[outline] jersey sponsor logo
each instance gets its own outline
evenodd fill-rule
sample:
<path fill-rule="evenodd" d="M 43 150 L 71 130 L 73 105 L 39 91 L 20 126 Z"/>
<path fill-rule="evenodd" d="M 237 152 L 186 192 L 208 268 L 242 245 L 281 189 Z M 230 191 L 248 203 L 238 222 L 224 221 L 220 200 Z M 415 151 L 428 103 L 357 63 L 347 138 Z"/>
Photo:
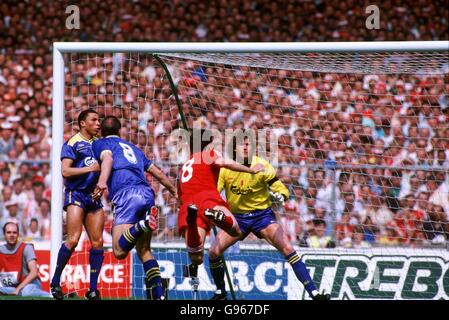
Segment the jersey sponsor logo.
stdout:
<path fill-rule="evenodd" d="M 86 157 L 84 161 L 85 166 L 89 166 L 93 165 L 96 161 L 95 158 L 91 157 Z"/>
<path fill-rule="evenodd" d="M 232 185 L 230 189 L 233 194 L 240 195 L 246 195 L 252 193 L 253 191 L 251 187 L 239 187 L 235 185 Z"/>
<path fill-rule="evenodd" d="M 88 144 L 80 143 L 79 145 L 78 143 L 76 150 L 77 152 L 81 152 L 89 148 L 91 146 Z"/>

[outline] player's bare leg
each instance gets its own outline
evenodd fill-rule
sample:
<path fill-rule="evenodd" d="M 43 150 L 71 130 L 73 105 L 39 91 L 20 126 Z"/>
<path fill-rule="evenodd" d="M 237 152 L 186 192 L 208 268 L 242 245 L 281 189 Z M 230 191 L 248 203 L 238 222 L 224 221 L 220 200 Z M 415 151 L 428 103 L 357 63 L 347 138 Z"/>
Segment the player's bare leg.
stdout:
<path fill-rule="evenodd" d="M 92 248 L 99 249 L 103 249 L 103 236 L 102 238 L 104 228 L 104 224 L 105 218 L 103 209 L 100 209 L 93 212 L 86 214 L 84 221 L 85 228 L 91 244 Z"/>
<path fill-rule="evenodd" d="M 70 205 L 67 209 L 67 222 L 66 220 L 67 228 L 67 236 L 65 244 L 68 249 L 73 252 L 78 244 L 79 240 L 81 236 L 83 223 L 85 214 L 83 208 L 75 205 Z"/>
<path fill-rule="evenodd" d="M 280 225 L 277 222 L 269 225 L 260 232 L 261 237 L 265 239 L 270 244 L 276 248 L 285 258 L 291 266 L 298 280 L 302 283 L 309 294 L 314 300 L 330 300 L 330 294 L 320 294 L 317 289 L 305 265 L 299 256 L 293 248 L 287 236 Z"/>
<path fill-rule="evenodd" d="M 67 208 L 67 237 L 65 242 L 61 246 L 59 250 L 56 269 L 51 281 L 50 287 L 53 297 L 58 300 L 63 299 L 64 295 L 61 288 L 60 283 L 60 279 L 62 272 L 65 267 L 78 243 L 81 236 L 84 217 L 84 211 L 81 207 L 74 205 L 69 205 Z"/>
<path fill-rule="evenodd" d="M 147 299 L 156 300 L 164 300 L 164 288 L 163 288 L 161 276 L 159 266 L 156 260 L 151 251 L 151 244 L 152 230 L 141 235 L 137 241 L 136 246 L 136 251 L 138 255 L 142 262 L 145 274 L 145 279 Z"/>
<path fill-rule="evenodd" d="M 96 300 L 100 299 L 100 294 L 97 288 L 98 276 L 99 276 L 104 259 L 103 240 L 102 236 L 104 227 L 104 213 L 102 209 L 99 209 L 94 212 L 86 214 L 84 222 L 85 227 L 91 244 L 91 248 L 89 253 L 90 273 L 90 285 L 89 289 L 86 293 L 86 298 L 90 300 Z"/>
<path fill-rule="evenodd" d="M 225 274 L 224 267 L 223 254 L 226 250 L 228 248 L 244 237 L 241 233 L 237 236 L 232 236 L 223 230 L 220 230 L 217 234 L 209 250 L 209 267 L 216 286 L 217 290 L 211 300 L 227 300 L 227 294 L 225 288 L 225 283 L 224 278 Z"/>
<path fill-rule="evenodd" d="M 219 227 L 225 231 L 231 236 L 237 236 L 241 235 L 241 233 L 237 222 L 233 215 L 229 210 L 229 209 L 223 206 L 216 206 L 210 210 L 209 208 L 205 210 L 204 215 L 211 221 Z"/>

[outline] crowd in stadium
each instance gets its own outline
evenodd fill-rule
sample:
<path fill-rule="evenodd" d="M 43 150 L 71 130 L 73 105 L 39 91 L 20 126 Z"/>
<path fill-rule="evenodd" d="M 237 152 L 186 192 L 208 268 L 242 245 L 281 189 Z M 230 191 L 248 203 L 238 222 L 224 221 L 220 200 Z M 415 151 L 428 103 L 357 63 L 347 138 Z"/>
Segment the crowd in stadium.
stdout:
<path fill-rule="evenodd" d="M 279 140 L 278 175 L 291 192 L 291 198 L 276 210 L 281 222 L 295 244 L 313 247 L 365 247 L 375 245 L 422 245 L 428 243 L 443 243 L 449 239 L 449 73 L 428 76 L 416 75 L 365 75 L 280 71 L 257 73 L 247 68 L 235 69 L 199 65 L 192 62 L 184 62 L 175 75 L 184 109 L 190 124 L 201 122 L 205 126 L 223 129 L 228 127 L 261 129 L 270 124 Z M 200 3 L 193 1 L 80 1 L 81 29 L 65 29 L 66 14 L 62 2 L 42 3 L 35 1 L 33 6 L 13 1 L 2 1 L 0 9 L 0 225 L 14 218 L 21 222 L 21 235 L 27 239 L 50 239 L 50 211 L 50 196 L 51 181 L 49 161 L 51 149 L 52 63 L 51 42 L 56 41 L 349 41 L 376 40 L 447 40 L 448 21 L 441 10 L 445 2 L 421 0 L 410 5 L 404 0 L 383 4 L 380 30 L 366 30 L 364 7 L 348 0 L 338 2 L 306 1 L 299 7 L 292 0 L 281 3 L 266 1 L 212 1 Z M 171 158 L 169 133 L 180 125 L 177 108 L 163 70 L 150 57 L 129 61 L 125 55 L 86 56 L 71 55 L 67 79 L 65 141 L 71 136 L 78 111 L 87 106 L 97 106 L 100 115 L 113 114 L 124 120 L 123 135 L 138 145 L 175 180 L 177 173 L 176 159 Z M 156 194 L 156 204 L 162 208 L 161 229 L 156 238 L 160 240 L 176 240 L 176 201 L 156 183 L 151 182 Z M 332 161 L 348 166 L 337 170 L 332 169 Z"/>

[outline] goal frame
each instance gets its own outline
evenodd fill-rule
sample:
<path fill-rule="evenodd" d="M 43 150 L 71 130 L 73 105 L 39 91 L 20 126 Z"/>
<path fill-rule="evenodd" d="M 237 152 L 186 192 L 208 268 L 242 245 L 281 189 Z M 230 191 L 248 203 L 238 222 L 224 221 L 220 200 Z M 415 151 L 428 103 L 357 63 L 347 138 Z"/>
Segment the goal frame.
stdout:
<path fill-rule="evenodd" d="M 64 53 L 114 53 L 118 52 L 127 53 L 247 53 L 279 53 L 283 52 L 306 53 L 331 53 L 344 52 L 351 53 L 358 52 L 362 53 L 385 52 L 410 52 L 449 51 L 449 41 L 387 41 L 385 42 L 298 42 L 292 43 L 288 42 L 242 43 L 201 43 L 193 42 L 189 43 L 175 42 L 166 43 L 162 42 L 145 43 L 129 42 L 57 42 L 53 43 L 53 50 L 52 137 L 51 168 L 52 175 L 51 180 L 51 205 L 52 209 L 51 220 L 51 242 L 50 275 L 54 274 L 56 266 L 58 251 L 62 241 L 62 234 L 63 178 L 61 172 L 60 152 L 63 144 L 64 120 L 65 68 Z"/>

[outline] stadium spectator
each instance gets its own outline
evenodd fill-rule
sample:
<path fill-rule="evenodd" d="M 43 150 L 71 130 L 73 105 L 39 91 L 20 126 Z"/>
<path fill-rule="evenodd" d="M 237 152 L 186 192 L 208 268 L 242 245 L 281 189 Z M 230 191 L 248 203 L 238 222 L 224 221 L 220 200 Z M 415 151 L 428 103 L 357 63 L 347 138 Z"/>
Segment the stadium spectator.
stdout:
<path fill-rule="evenodd" d="M 27 244 L 18 240 L 19 236 L 19 225 L 13 222 L 9 222 L 3 226 L 3 233 L 7 244 L 0 246 L 0 276 L 2 283 L 0 290 L 0 295 L 13 295 L 25 297 L 30 297 L 34 296 L 41 297 L 50 297 L 49 293 L 42 290 L 41 282 L 38 275 L 37 261 L 33 246 L 32 244 Z"/>
<path fill-rule="evenodd" d="M 26 242 L 30 242 L 38 240 L 40 240 L 43 238 L 42 235 L 40 228 L 38 219 L 36 218 L 32 218 L 29 223 L 28 228 L 25 235 L 24 241 Z"/>
<path fill-rule="evenodd" d="M 386 246 L 397 246 L 400 244 L 400 240 L 396 225 L 393 221 L 391 221 L 386 225 L 385 234 L 380 236 L 377 242 L 379 245 Z"/>
<path fill-rule="evenodd" d="M 20 225 L 24 226 L 25 224 L 25 220 L 23 219 L 23 215 L 21 211 L 19 211 L 18 201 L 12 200 L 10 200 L 4 203 L 5 209 L 6 209 L 4 214 L 0 223 L 0 227 L 2 227 L 10 221 L 12 221 L 19 224 Z"/>
<path fill-rule="evenodd" d="M 449 225 L 447 217 L 442 207 L 437 205 L 433 205 L 432 208 L 433 208 L 431 212 L 429 212 L 429 219 L 423 223 L 423 229 L 425 233 L 426 239 L 430 240 L 433 244 L 443 243 L 449 239 Z"/>
<path fill-rule="evenodd" d="M 350 242 L 348 247 L 359 249 L 370 248 L 371 246 L 370 242 L 364 240 L 364 230 L 363 226 L 359 225 L 358 225 L 354 228 L 354 232 L 352 233 L 352 237 L 351 242 Z"/>
<path fill-rule="evenodd" d="M 353 234 L 355 226 L 350 220 L 351 220 L 351 215 L 349 211 L 345 210 L 342 215 L 341 220 L 335 224 L 334 229 L 335 240 L 338 244 L 340 246 L 347 247 L 351 245 L 352 234 Z"/>
<path fill-rule="evenodd" d="M 16 178 L 13 182 L 13 192 L 11 196 L 11 199 L 18 201 L 19 208 L 22 212 L 25 207 L 28 201 L 28 198 L 24 191 L 24 187 L 23 180 L 20 178 Z"/>
<path fill-rule="evenodd" d="M 335 243 L 330 236 L 325 236 L 326 225 L 326 221 L 319 219 L 314 219 L 313 222 L 314 233 L 309 236 L 304 237 L 300 242 L 301 246 L 315 248 L 333 248 L 336 246 Z"/>
<path fill-rule="evenodd" d="M 46 240 L 50 240 L 51 223 L 50 219 L 51 219 L 50 207 L 51 207 L 50 203 L 51 202 L 46 199 L 41 199 L 39 202 L 39 213 L 37 217 L 37 219 L 40 225 L 40 229 L 41 237 Z"/>
<path fill-rule="evenodd" d="M 164 204 L 168 204 L 162 206 L 160 210 L 161 213 L 158 220 L 162 221 L 160 228 L 161 230 L 158 235 L 154 238 L 158 240 L 162 239 L 164 241 L 171 241 L 175 240 L 175 235 L 177 212 L 176 199 L 170 196 L 169 191 L 165 189 L 163 192 Z"/>

